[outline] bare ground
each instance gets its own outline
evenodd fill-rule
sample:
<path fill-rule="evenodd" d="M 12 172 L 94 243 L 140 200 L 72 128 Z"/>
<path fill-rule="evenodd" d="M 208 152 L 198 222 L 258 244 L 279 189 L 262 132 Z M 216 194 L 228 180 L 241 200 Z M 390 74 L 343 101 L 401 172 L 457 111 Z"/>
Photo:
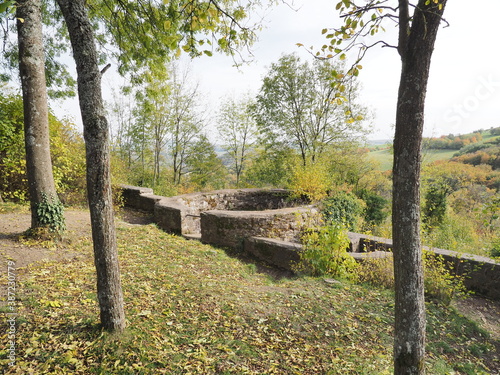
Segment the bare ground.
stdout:
<path fill-rule="evenodd" d="M 0 213 L 0 262 L 3 266 L 0 272 L 0 297 L 4 296 L 6 288 L 7 261 L 11 260 L 15 262 L 16 267 L 19 277 L 22 277 L 24 268 L 31 263 L 43 261 L 69 261 L 91 256 L 91 253 L 76 253 L 71 250 L 64 250 L 64 246 L 51 247 L 37 246 L 20 241 L 21 236 L 30 226 L 30 213 Z M 454 302 L 455 308 L 463 315 L 477 322 L 479 326 L 490 332 L 493 338 L 500 339 L 500 301 L 495 301 L 477 296 L 471 296 L 466 299 Z M 75 210 L 71 209 L 65 211 L 67 232 L 62 239 L 62 243 L 85 239 L 91 241 L 90 213 L 86 210 Z M 151 219 L 147 214 L 124 209 L 117 216 L 117 225 L 141 225 L 150 223 Z"/>

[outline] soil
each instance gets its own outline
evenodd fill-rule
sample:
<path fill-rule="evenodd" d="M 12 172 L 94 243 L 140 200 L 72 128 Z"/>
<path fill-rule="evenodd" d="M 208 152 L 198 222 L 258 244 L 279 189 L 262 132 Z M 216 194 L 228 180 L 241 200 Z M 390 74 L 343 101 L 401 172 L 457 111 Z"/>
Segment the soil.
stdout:
<path fill-rule="evenodd" d="M 61 245 L 56 250 L 50 247 L 36 246 L 25 244 L 20 239 L 23 233 L 30 228 L 30 213 L 17 213 L 0 213 L 0 261 L 4 266 L 9 259 L 15 262 L 19 277 L 21 277 L 25 267 L 34 262 L 47 261 L 59 261 L 91 257 L 91 254 L 75 253 L 71 251 L 61 251 Z M 500 339 L 500 302 L 476 296 L 470 296 L 463 300 L 456 301 L 453 306 L 462 314 L 475 322 L 490 333 L 494 339 Z M 91 239 L 90 213 L 85 210 L 70 209 L 65 211 L 66 224 L 67 230 L 62 241 L 70 242 L 84 238 Z M 144 225 L 152 222 L 152 218 L 146 213 L 123 208 L 117 216 L 117 225 Z M 6 273 L 1 270 L 0 296 L 4 297 L 6 281 L 4 277 Z"/>

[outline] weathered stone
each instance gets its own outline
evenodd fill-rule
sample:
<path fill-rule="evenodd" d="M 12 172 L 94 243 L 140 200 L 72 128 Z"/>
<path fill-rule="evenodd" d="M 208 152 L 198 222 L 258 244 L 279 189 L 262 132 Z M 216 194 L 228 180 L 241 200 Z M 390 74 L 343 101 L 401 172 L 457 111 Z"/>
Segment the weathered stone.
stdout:
<path fill-rule="evenodd" d="M 199 238 L 206 243 L 247 252 L 271 265 L 289 270 L 300 258 L 299 254 L 302 248 L 297 242 L 303 230 L 321 223 L 321 215 L 315 207 L 289 207 L 306 202 L 290 200 L 287 190 L 273 189 L 269 190 L 261 189 L 222 190 L 205 193 L 196 193 L 167 198 L 155 195 L 152 189 L 129 186 L 122 186 L 124 202 L 126 206 L 154 213 L 154 219 L 158 226 L 164 230 L 191 238 Z M 424 247 L 423 248 L 443 257 L 453 273 L 460 275 L 466 274 L 465 284 L 467 288 L 490 298 L 500 300 L 500 263 L 488 258 L 445 250 Z M 388 239 L 349 232 L 351 254 L 358 262 L 368 258 L 391 256 L 392 240 Z"/>
<path fill-rule="evenodd" d="M 259 237 L 250 237 L 245 239 L 244 244 L 244 252 L 250 254 L 256 258 L 265 262 L 270 265 L 288 270 L 292 270 L 294 265 L 300 261 L 300 253 L 303 249 L 302 245 L 295 243 L 274 239 Z"/>
<path fill-rule="evenodd" d="M 303 230 L 318 224 L 321 220 L 321 215 L 318 210 L 312 207 L 298 207 L 296 208 L 288 208 L 276 210 L 254 211 L 224 211 L 216 210 L 203 212 L 201 215 L 201 224 L 202 242 L 223 247 L 227 247 L 239 250 L 243 250 L 243 243 L 246 238 L 255 236 L 279 239 L 286 241 L 298 241 L 298 237 Z"/>

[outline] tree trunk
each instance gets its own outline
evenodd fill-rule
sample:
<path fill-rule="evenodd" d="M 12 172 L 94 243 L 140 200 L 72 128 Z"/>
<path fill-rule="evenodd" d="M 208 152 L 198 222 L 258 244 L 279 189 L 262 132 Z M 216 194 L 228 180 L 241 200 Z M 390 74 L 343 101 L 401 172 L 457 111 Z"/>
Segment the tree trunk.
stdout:
<path fill-rule="evenodd" d="M 395 287 L 396 291 L 395 312 L 394 373 L 398 375 L 407 374 L 425 374 L 425 312 L 422 255 L 420 239 L 420 183 L 421 149 L 425 100 L 431 58 L 438 29 L 444 9 L 445 1 L 440 1 L 443 8 L 431 1 L 429 5 L 425 5 L 426 0 L 420 0 L 415 11 L 409 35 L 405 29 L 400 39 L 399 49 L 402 61 L 402 70 L 398 96 L 394 145 L 393 188 L 393 228 Z M 400 28 L 405 26 L 404 15 L 400 20 Z"/>
<path fill-rule="evenodd" d="M 26 165 L 31 206 L 31 227 L 36 228 L 53 225 L 57 226 L 57 223 L 50 220 L 64 220 L 60 217 L 47 217 L 43 219 L 38 214 L 38 208 L 42 203 L 51 204 L 60 204 L 56 192 L 53 176 L 50 147 L 47 94 L 45 74 L 45 62 L 43 41 L 41 9 L 42 5 L 42 0 L 20 0 L 16 9 L 19 56 L 19 66 L 23 97 L 25 144 L 26 152 Z"/>
<path fill-rule="evenodd" d="M 80 108 L 83 122 L 86 147 L 87 179 L 88 200 L 90 209 L 95 263 L 97 274 L 97 287 L 101 321 L 103 328 L 112 331 L 122 331 L 125 326 L 125 318 L 117 252 L 111 189 L 109 139 L 109 132 L 108 123 L 105 116 L 101 91 L 101 75 L 97 63 L 97 56 L 93 31 L 85 7 L 85 0 L 57 0 L 66 22 L 68 28 L 78 75 L 78 88 Z"/>

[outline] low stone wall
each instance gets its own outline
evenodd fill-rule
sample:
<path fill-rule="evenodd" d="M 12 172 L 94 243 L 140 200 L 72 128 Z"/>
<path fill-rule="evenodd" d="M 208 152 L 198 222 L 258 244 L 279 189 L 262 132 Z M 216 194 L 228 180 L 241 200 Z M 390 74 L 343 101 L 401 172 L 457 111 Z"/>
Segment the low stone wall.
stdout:
<path fill-rule="evenodd" d="M 269 264 L 287 270 L 293 270 L 295 264 L 297 264 L 300 260 L 300 253 L 303 249 L 301 244 L 275 239 L 260 237 L 250 237 L 245 239 L 244 244 L 244 252 Z"/>
<path fill-rule="evenodd" d="M 266 237 L 292 242 L 298 242 L 300 234 L 306 229 L 319 224 L 321 220 L 321 216 L 318 210 L 312 207 L 298 207 L 273 210 L 257 211 L 208 211 L 201 213 L 201 238 L 202 242 L 223 247 L 227 247 L 238 250 L 243 250 L 244 240 L 253 236 Z"/>
<path fill-rule="evenodd" d="M 424 250 L 429 251 L 443 258 L 454 275 L 465 275 L 464 285 L 470 290 L 492 299 L 500 300 L 500 263 L 492 259 L 484 257 L 441 249 L 424 247 Z M 249 253 L 257 258 L 277 267 L 292 270 L 292 265 L 300 259 L 299 253 L 303 249 L 301 245 L 268 239 L 257 238 L 253 237 L 245 241 L 245 252 Z M 355 233 L 349 233 L 350 247 L 355 251 L 350 254 L 357 260 L 361 262 L 368 258 L 390 256 L 392 248 L 392 240 L 373 236 L 366 236 Z M 295 254 L 291 254 L 294 250 Z"/>
<path fill-rule="evenodd" d="M 153 189 L 122 185 L 122 195 L 126 206 L 151 212 L 154 216 L 154 220 L 160 228 L 168 232 L 185 235 L 201 233 L 201 213 L 208 211 L 217 211 L 232 212 L 243 211 L 243 216 L 250 212 L 261 212 L 299 206 L 308 203 L 303 200 L 291 199 L 289 191 L 282 189 L 228 189 L 202 193 L 196 193 L 181 195 L 173 197 L 164 197 L 153 195 Z"/>
<path fill-rule="evenodd" d="M 292 271 L 292 265 L 300 259 L 299 254 L 302 249 L 301 245 L 297 243 L 298 237 L 303 230 L 318 224 L 321 220 L 319 212 L 313 207 L 288 207 L 305 202 L 291 201 L 287 191 L 278 189 L 271 190 L 253 189 L 223 190 L 206 193 L 187 194 L 169 198 L 154 195 L 153 189 L 128 186 L 122 186 L 124 203 L 128 207 L 143 210 L 154 214 L 154 220 L 160 228 L 179 235 L 200 234 L 202 242 L 246 252 L 274 266 Z M 449 264 L 451 270 L 458 275 L 467 274 L 465 284 L 469 289 L 489 298 L 500 300 L 500 263 L 488 258 L 440 249 L 423 248 L 443 257 Z M 371 256 L 382 256 L 392 249 L 392 240 L 378 237 L 352 233 L 348 233 L 352 255 L 359 261 Z M 248 211 L 252 209 L 264 211 Z"/>
<path fill-rule="evenodd" d="M 154 211 L 155 204 L 165 197 L 154 195 L 153 190 L 149 188 L 138 187 L 126 185 L 121 185 L 122 192 L 122 196 L 125 206 L 136 209 L 153 213 Z"/>

